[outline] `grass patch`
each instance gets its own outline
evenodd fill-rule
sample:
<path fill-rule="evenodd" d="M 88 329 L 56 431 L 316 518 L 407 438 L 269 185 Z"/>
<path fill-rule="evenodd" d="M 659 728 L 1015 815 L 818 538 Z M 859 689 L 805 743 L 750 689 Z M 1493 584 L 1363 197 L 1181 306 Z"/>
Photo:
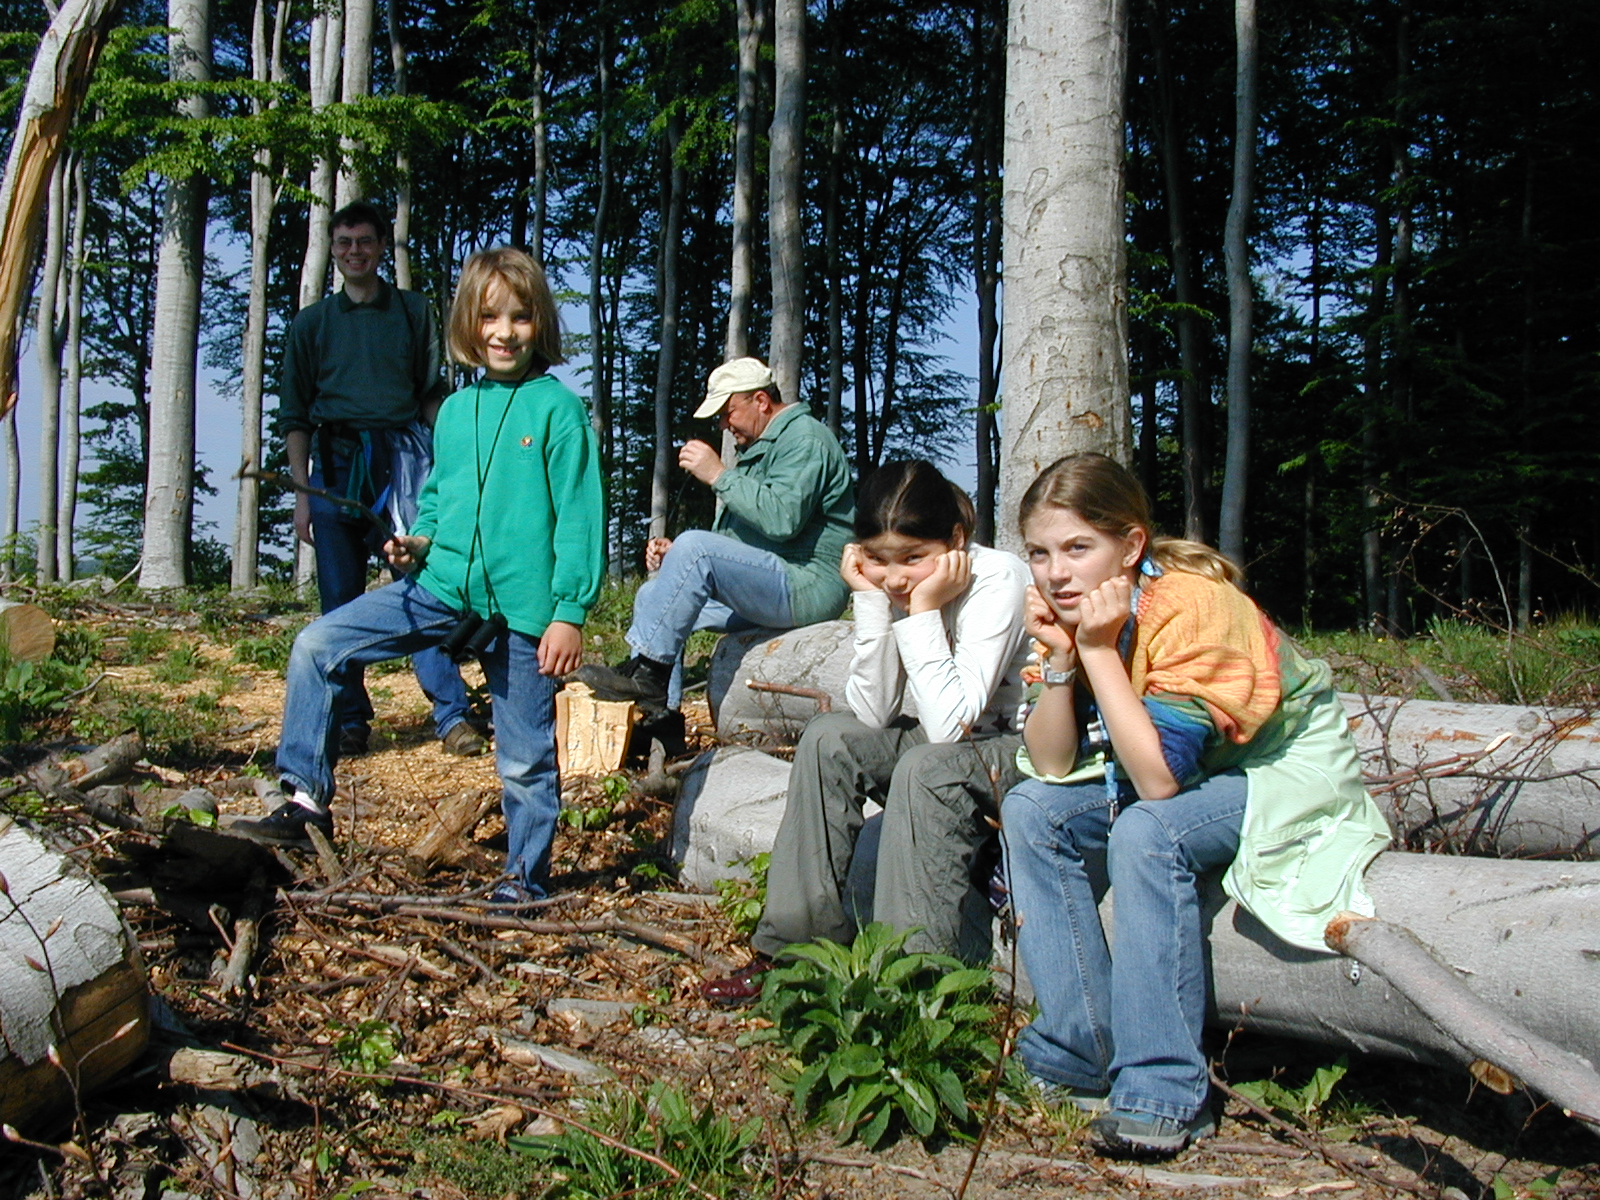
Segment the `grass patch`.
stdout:
<path fill-rule="evenodd" d="M 167 652 L 151 669 L 151 677 L 162 683 L 178 685 L 192 682 L 208 664 L 195 644 L 184 642 Z"/>

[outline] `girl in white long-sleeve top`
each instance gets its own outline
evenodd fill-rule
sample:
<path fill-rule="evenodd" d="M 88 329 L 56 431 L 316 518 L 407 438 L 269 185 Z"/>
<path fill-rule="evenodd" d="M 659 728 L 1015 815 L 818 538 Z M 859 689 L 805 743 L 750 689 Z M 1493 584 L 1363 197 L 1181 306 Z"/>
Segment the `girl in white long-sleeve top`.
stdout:
<path fill-rule="evenodd" d="M 973 963 L 987 960 L 991 916 L 985 888 L 993 854 L 997 800 L 1017 777 L 1013 759 L 1020 740 L 1013 730 L 1025 660 L 1023 600 L 1030 576 L 1019 558 L 971 542 L 975 519 L 970 499 L 926 461 L 888 463 L 863 482 L 858 495 L 855 541 L 844 552 L 840 572 L 854 594 L 855 652 L 845 694 L 852 712 L 823 714 L 809 723 L 796 750 L 785 813 L 771 857 L 765 913 L 752 940 L 758 955 L 742 972 L 703 985 L 710 999 L 745 1000 L 759 993 L 759 976 L 789 944 L 823 938 L 847 943 L 868 919 L 913 931 L 907 948 L 953 954 Z M 871 916 L 847 910 L 845 887 L 868 799 L 884 806 Z"/>

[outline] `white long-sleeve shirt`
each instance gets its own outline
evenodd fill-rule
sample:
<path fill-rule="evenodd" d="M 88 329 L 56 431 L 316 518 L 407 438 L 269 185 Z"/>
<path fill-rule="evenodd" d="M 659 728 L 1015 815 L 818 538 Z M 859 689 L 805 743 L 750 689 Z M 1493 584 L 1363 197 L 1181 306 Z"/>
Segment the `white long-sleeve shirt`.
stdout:
<path fill-rule="evenodd" d="M 936 612 L 896 615 L 886 594 L 877 590 L 854 593 L 855 652 L 845 692 L 852 711 L 866 725 L 881 729 L 901 715 L 908 687 L 919 720 L 931 743 L 951 743 L 971 731 L 974 735 L 1010 730 L 1023 692 L 1020 672 L 1026 661 L 1024 595 L 1032 577 L 1017 556 L 974 544 L 971 551 L 971 581 L 965 592 Z"/>

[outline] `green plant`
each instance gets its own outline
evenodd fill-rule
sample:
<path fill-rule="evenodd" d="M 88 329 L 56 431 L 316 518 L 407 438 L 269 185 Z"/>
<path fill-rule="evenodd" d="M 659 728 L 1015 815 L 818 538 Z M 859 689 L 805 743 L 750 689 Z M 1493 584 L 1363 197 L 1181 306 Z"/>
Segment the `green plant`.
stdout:
<path fill-rule="evenodd" d="M 22 739 L 28 725 L 66 707 L 70 695 L 84 686 L 83 669 L 47 659 L 39 663 L 16 659 L 0 647 L 0 742 L 13 742 Z"/>
<path fill-rule="evenodd" d="M 746 1036 L 749 1042 L 780 1041 L 790 1054 L 777 1070 L 780 1085 L 789 1090 L 796 1109 L 830 1124 L 841 1143 L 857 1137 L 871 1149 L 881 1144 L 899 1119 L 924 1139 L 939 1131 L 961 1135 L 975 1118 L 966 1087 L 979 1086 L 999 1056 L 990 973 L 947 956 L 903 951 L 907 934 L 877 922 L 862 930 L 849 948 L 826 940 L 790 947 L 786 953 L 794 959 L 767 974 L 757 1011 L 774 1025 Z"/>
<path fill-rule="evenodd" d="M 714 888 L 718 894 L 720 907 L 735 932 L 746 939 L 753 934 L 763 913 L 767 891 L 767 878 L 770 865 L 770 853 L 764 852 L 729 865 L 743 865 L 748 869 L 749 877 L 720 879 L 714 882 Z"/>
<path fill-rule="evenodd" d="M 191 682 L 206 664 L 197 647 L 191 643 L 182 643 L 171 650 L 151 668 L 151 676 L 160 682 L 172 684 L 181 684 Z"/>
<path fill-rule="evenodd" d="M 609 805 L 580 805 L 563 806 L 558 817 L 560 824 L 579 832 L 599 830 L 608 826 L 614 817 L 613 808 Z"/>
<path fill-rule="evenodd" d="M 86 666 L 97 662 L 104 648 L 104 640 L 99 631 L 90 626 L 70 621 L 62 621 L 57 624 L 55 642 L 52 656 L 61 663 L 77 666 Z"/>
<path fill-rule="evenodd" d="M 1275 1079 L 1269 1079 L 1240 1083 L 1234 1089 L 1249 1099 L 1283 1117 L 1291 1119 L 1307 1127 L 1314 1127 L 1321 1123 L 1321 1111 L 1331 1100 L 1335 1089 L 1348 1072 L 1348 1058 L 1342 1056 L 1332 1064 L 1318 1068 L 1307 1082 L 1295 1088 L 1286 1087 Z"/>
<path fill-rule="evenodd" d="M 233 644 L 233 657 L 235 662 L 278 672 L 285 672 L 295 634 L 289 631 L 281 631 L 265 635 L 241 637 Z"/>
<path fill-rule="evenodd" d="M 412 1175 L 432 1175 L 447 1181 L 468 1196 L 539 1196 L 536 1184 L 540 1179 L 541 1168 L 538 1161 L 494 1141 L 479 1141 L 451 1132 L 462 1122 L 458 1113 L 447 1120 L 431 1119 L 429 1125 L 436 1131 L 410 1130 L 405 1141 L 416 1164 Z"/>
<path fill-rule="evenodd" d="M 603 1093 L 584 1110 L 583 1123 L 613 1141 L 603 1140 L 590 1131 L 569 1126 L 556 1135 L 509 1139 L 509 1145 L 536 1161 L 554 1176 L 544 1196 L 554 1200 L 596 1200 L 625 1195 L 643 1195 L 678 1200 L 706 1194 L 760 1196 L 771 1190 L 765 1175 L 746 1160 L 760 1129 L 758 1119 L 737 1123 L 716 1113 L 709 1099 L 697 1110 L 690 1097 L 673 1087 L 657 1082 L 643 1098 L 623 1089 Z M 679 1173 L 677 1179 L 655 1162 L 623 1147 L 644 1151 Z"/>
<path fill-rule="evenodd" d="M 129 632 L 124 645 L 118 657 L 120 662 L 127 665 L 142 665 L 166 653 L 171 646 L 172 636 L 168 631 L 152 629 L 136 629 Z"/>
<path fill-rule="evenodd" d="M 160 817 L 168 821 L 186 821 L 203 828 L 215 828 L 217 824 L 217 815 L 204 809 L 193 809 L 181 804 L 175 803 L 160 811 Z"/>
<path fill-rule="evenodd" d="M 1497 1173 L 1491 1180 L 1492 1193 L 1495 1200 L 1548 1200 L 1556 1194 L 1556 1187 L 1562 1172 L 1559 1168 L 1546 1175 L 1535 1179 L 1520 1190 Z"/>
<path fill-rule="evenodd" d="M 358 1074 L 381 1077 L 393 1063 L 397 1055 L 396 1030 L 390 1023 L 380 1020 L 370 1019 L 351 1025 L 336 1021 L 331 1025 L 339 1034 L 333 1046 L 334 1057 L 345 1069 Z"/>

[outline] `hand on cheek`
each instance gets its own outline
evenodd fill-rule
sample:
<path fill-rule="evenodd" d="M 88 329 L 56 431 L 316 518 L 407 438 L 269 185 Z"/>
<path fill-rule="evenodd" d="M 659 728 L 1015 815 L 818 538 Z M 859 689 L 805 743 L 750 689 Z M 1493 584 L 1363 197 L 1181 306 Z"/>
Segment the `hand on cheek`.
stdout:
<path fill-rule="evenodd" d="M 909 611 L 915 613 L 937 610 L 962 594 L 970 584 L 970 554 L 963 549 L 954 549 L 940 554 L 932 572 L 911 591 Z"/>
<path fill-rule="evenodd" d="M 1077 645 L 1083 649 L 1116 648 L 1118 636 L 1129 615 L 1129 606 L 1132 594 L 1132 584 L 1125 578 L 1119 576 L 1105 581 L 1092 591 L 1084 595 L 1079 605 L 1080 617 L 1076 632 Z"/>
<path fill-rule="evenodd" d="M 1060 621 L 1054 610 L 1036 586 L 1030 586 L 1025 594 L 1025 626 L 1028 634 L 1053 654 L 1065 656 L 1074 653 L 1076 648 L 1072 631 Z"/>

